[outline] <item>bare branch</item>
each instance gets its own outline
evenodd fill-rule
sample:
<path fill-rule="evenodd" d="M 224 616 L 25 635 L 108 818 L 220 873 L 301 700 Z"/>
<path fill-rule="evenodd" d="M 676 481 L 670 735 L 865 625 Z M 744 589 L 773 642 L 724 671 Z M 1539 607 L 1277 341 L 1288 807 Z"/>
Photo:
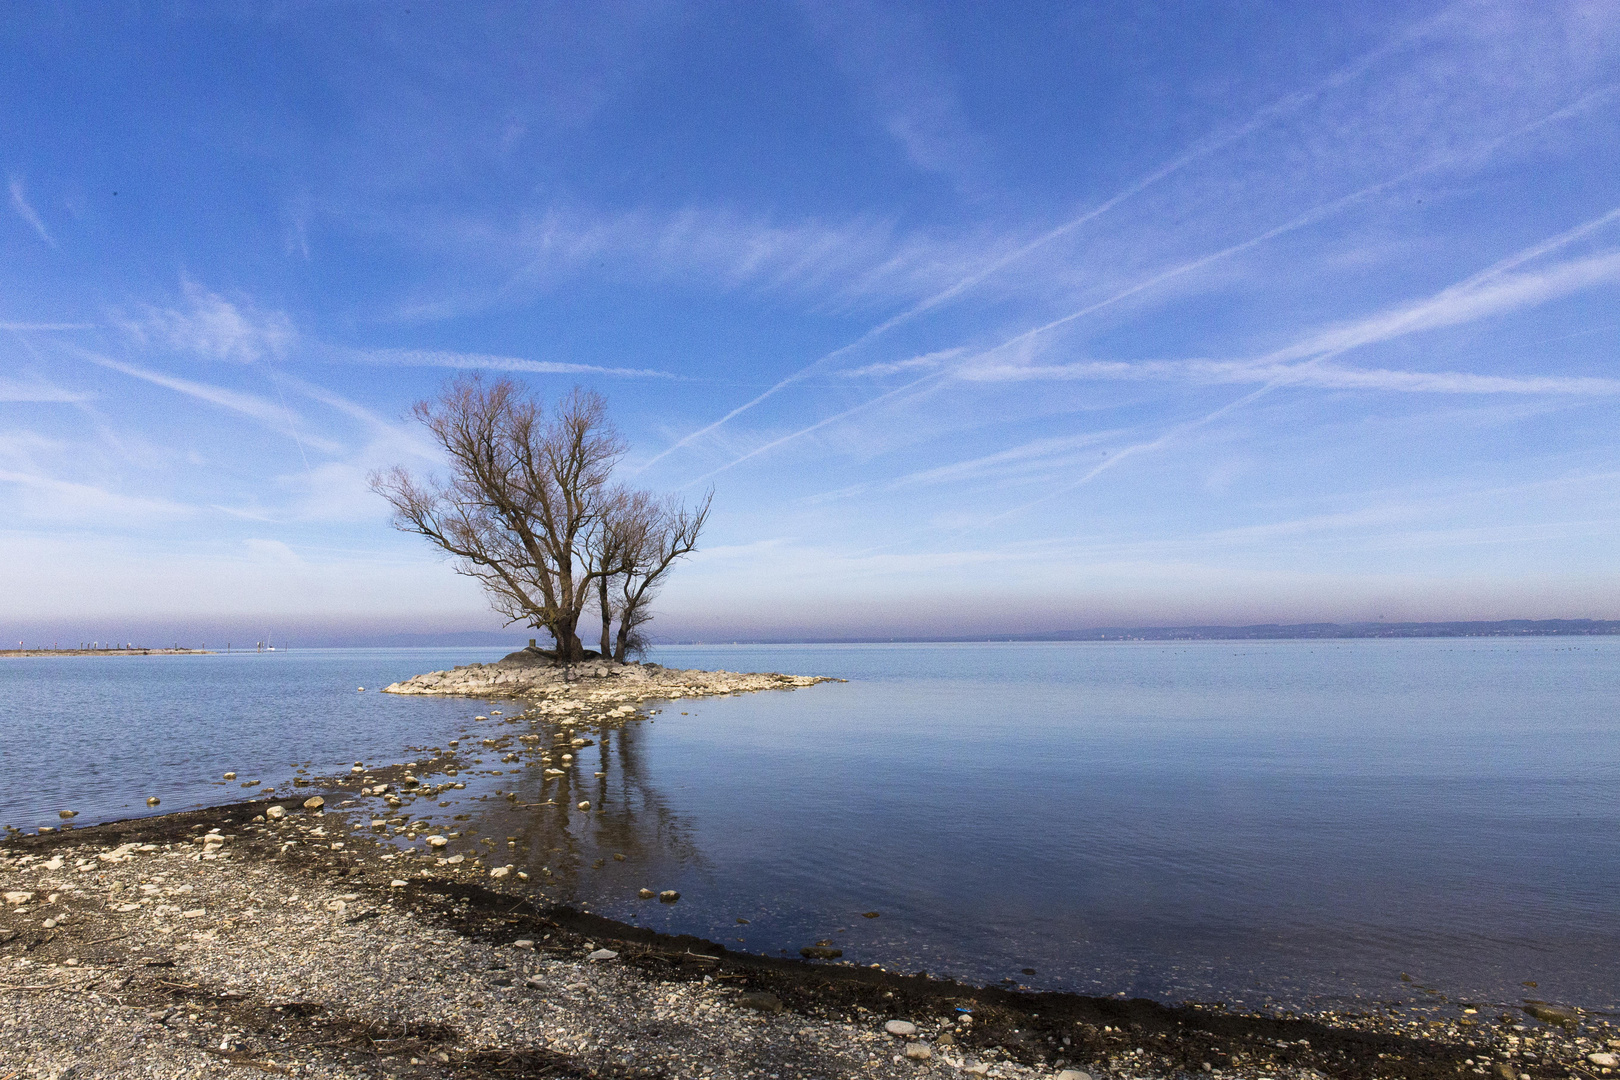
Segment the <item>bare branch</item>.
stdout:
<path fill-rule="evenodd" d="M 617 572 L 622 559 L 598 564 L 588 554 L 593 537 L 601 534 L 625 494 L 609 487 L 611 473 L 627 448 L 608 418 L 605 401 L 595 392 L 577 388 L 549 412 L 517 383 L 506 377 L 487 382 L 477 374 L 452 379 L 436 399 L 417 403 L 412 413 L 432 434 L 447 457 L 449 477 L 417 479 L 400 467 L 371 475 L 371 488 L 393 505 L 395 528 L 425 537 L 455 559 L 457 571 L 480 581 L 496 610 L 510 620 L 550 631 L 564 661 L 584 657 L 576 628 L 598 578 Z"/>

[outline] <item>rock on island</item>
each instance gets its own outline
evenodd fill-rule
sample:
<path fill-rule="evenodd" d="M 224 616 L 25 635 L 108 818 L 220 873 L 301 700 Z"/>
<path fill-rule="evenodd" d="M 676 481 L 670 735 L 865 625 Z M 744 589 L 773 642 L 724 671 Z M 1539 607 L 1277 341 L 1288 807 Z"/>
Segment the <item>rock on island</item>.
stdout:
<path fill-rule="evenodd" d="M 670 669 L 651 663 L 620 663 L 610 660 L 590 660 L 575 664 L 560 664 L 543 651 L 530 646 L 489 664 L 476 663 L 420 675 L 384 687 L 383 692 L 397 694 L 532 698 L 541 713 L 579 702 L 594 706 L 632 705 L 644 700 L 716 696 L 764 690 L 792 689 L 841 680 L 819 676 Z"/>

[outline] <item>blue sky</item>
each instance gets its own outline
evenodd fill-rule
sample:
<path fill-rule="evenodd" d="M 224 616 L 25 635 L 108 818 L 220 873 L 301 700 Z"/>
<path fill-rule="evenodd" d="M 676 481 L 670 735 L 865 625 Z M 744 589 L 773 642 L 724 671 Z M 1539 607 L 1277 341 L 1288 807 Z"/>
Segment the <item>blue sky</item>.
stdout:
<path fill-rule="evenodd" d="M 1181 622 L 1616 616 L 1620 610 L 1620 7 L 1612 3 L 780 3 L 426 4 L 59 4 L 18 7 L 0 28 L 4 210 L 0 239 L 0 620 L 13 638 L 430 632 L 497 627 L 474 587 L 388 521 L 363 478 L 382 464 L 432 468 L 432 449 L 402 417 L 457 369 L 511 372 L 550 397 L 581 383 L 604 392 L 632 446 L 625 471 L 655 489 L 717 492 L 707 544 L 666 590 L 658 628 L 672 637 L 987 633 Z"/>

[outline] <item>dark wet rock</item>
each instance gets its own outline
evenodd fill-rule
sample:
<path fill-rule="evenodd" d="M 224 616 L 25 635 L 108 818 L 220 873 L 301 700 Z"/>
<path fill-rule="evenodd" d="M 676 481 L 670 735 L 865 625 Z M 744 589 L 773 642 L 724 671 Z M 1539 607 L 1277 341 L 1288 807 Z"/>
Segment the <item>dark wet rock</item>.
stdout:
<path fill-rule="evenodd" d="M 528 646 L 505 656 L 493 666 L 508 668 L 551 667 L 557 664 L 555 652 L 542 649 L 535 646 Z"/>
<path fill-rule="evenodd" d="M 809 946 L 799 949 L 800 955 L 808 959 L 833 959 L 843 957 L 842 949 L 835 948 L 819 946 Z"/>
<path fill-rule="evenodd" d="M 675 890 L 664 890 L 657 895 L 661 903 L 676 903 L 680 898 L 680 893 Z"/>
<path fill-rule="evenodd" d="M 1542 1022 L 1572 1029 L 1579 1023 L 1579 1016 L 1574 1010 L 1539 1002 L 1531 1002 L 1524 1005 L 1524 1012 Z"/>
<path fill-rule="evenodd" d="M 763 991 L 743 992 L 735 1001 L 739 1007 L 772 1014 L 779 1014 L 785 1011 L 785 1006 L 779 997 L 772 993 Z"/>

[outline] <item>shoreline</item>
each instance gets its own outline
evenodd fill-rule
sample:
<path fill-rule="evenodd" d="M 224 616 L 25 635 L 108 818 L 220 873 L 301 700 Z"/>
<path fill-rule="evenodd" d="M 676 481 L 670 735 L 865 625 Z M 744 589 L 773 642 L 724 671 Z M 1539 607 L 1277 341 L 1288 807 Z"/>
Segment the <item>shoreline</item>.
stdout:
<path fill-rule="evenodd" d="M 460 749 L 461 739 L 446 740 L 446 745 L 427 748 L 403 747 L 406 753 L 431 753 L 429 760 L 363 770 L 357 762 L 352 775 L 339 777 L 310 777 L 302 766 L 283 781 L 267 784 L 251 778 L 240 786 L 289 799 L 299 789 L 315 785 L 345 785 L 363 772 L 369 785 L 372 773 L 397 778 L 386 801 L 396 808 L 423 795 L 437 795 L 453 785 L 398 784 L 397 779 L 413 772 L 455 774 L 484 762 L 477 754 L 490 750 L 501 752 L 503 764 L 530 761 L 543 767 L 547 778 L 575 772 L 573 747 L 562 744 L 591 734 L 601 735 L 657 713 L 642 706 L 771 690 L 794 690 L 823 683 L 847 681 L 833 677 L 675 669 L 649 664 L 590 661 L 576 665 L 539 664 L 503 661 L 462 665 L 446 671 L 429 672 L 387 685 L 379 692 L 407 696 L 465 697 L 502 703 L 522 699 L 523 711 L 509 714 L 497 709 L 473 719 L 504 728 L 526 721 L 531 730 L 522 736 L 500 735 Z M 45 833 L 75 828 L 71 821 L 80 811 L 69 800 L 55 811 L 64 824 L 33 827 Z M 6 836 L 32 835 L 26 828 L 0 822 Z M 238 768 L 247 773 L 247 765 L 232 765 L 222 783 L 236 782 Z M 148 794 L 158 798 L 148 806 L 159 806 L 168 793 L 155 787 Z M 538 724 L 546 724 L 551 741 L 543 741 Z M 164 816 L 168 811 L 154 810 L 150 816 Z"/>
<path fill-rule="evenodd" d="M 42 1076 L 74 1066 L 103 1075 L 147 1075 L 146 1066 L 226 1067 L 241 1075 L 444 1077 L 502 1075 L 741 1077 L 749 1075 L 1050 1077 L 1066 1067 L 1109 1078 L 1203 1074 L 1217 1078 L 1433 1080 L 1443 1077 L 1602 1077 L 1604 1068 L 1587 1059 L 1620 1035 L 1611 1018 L 1551 1007 L 1439 1022 L 1378 1009 L 1322 1014 L 1233 1013 L 1217 1007 L 972 986 L 915 974 L 737 952 L 701 938 L 665 935 L 552 903 L 513 880 L 404 854 L 323 806 L 305 811 L 304 792 L 292 799 L 248 802 L 7 839 L 0 848 L 5 897 L 0 929 L 0 1064 Z M 898 1037 L 885 1030 L 891 1020 L 916 1027 Z M 353 793 L 325 785 L 329 803 Z"/>
<path fill-rule="evenodd" d="M 565 810 L 578 743 L 644 716 L 640 703 L 814 684 L 818 678 L 642 668 L 641 678 L 574 666 L 515 688 L 508 665 L 455 668 L 422 692 L 486 698 L 526 697 L 522 713 L 487 709 L 487 738 L 414 749 L 418 760 L 324 776 L 297 775 L 279 796 L 0 839 L 0 890 L 29 898 L 0 905 L 0 1063 L 21 1075 L 194 1075 L 209 1067 L 244 1076 L 660 1076 L 708 1080 L 800 1076 L 1053 1078 L 1067 1068 L 1104 1080 L 1201 1075 L 1217 1080 L 1553 1080 L 1608 1080 L 1617 1073 L 1587 1058 L 1620 1050 L 1615 1017 L 1554 1006 L 1452 1003 L 1416 984 L 1409 1002 L 1368 1002 L 1353 1009 L 1248 1011 L 965 983 L 854 965 L 835 956 L 806 960 L 751 953 L 605 918 L 545 896 L 549 881 L 500 863 L 498 841 L 423 820 L 487 755 L 560 774 L 543 786 Z M 908 1035 L 889 1034 L 889 1020 L 915 1026 Z"/>
<path fill-rule="evenodd" d="M 117 648 L 111 649 L 16 649 L 0 650 L 0 658 L 73 657 L 179 655 L 215 655 L 219 650 L 172 648 Z"/>

